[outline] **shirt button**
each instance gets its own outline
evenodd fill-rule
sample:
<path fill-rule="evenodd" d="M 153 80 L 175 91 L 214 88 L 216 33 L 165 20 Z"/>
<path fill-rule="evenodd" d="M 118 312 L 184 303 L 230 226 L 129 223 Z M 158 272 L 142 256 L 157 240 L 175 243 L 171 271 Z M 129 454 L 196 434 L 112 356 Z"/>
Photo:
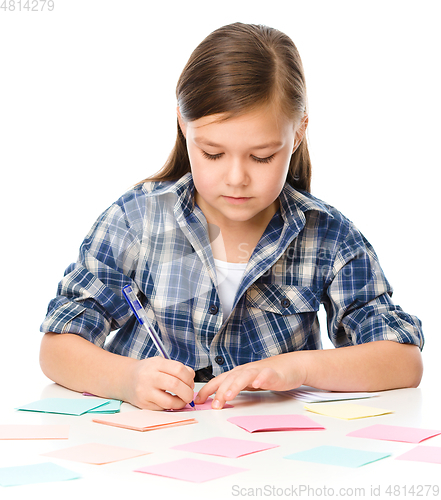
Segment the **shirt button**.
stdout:
<path fill-rule="evenodd" d="M 222 356 L 216 356 L 215 358 L 215 362 L 219 365 L 223 365 L 225 360 L 224 359 Z"/>
<path fill-rule="evenodd" d="M 218 313 L 218 307 L 216 305 L 212 304 L 211 306 L 210 304 L 209 310 L 208 310 L 210 314 L 214 315 Z"/>
<path fill-rule="evenodd" d="M 289 307 L 291 303 L 289 299 L 287 298 L 285 298 L 281 300 L 281 304 L 283 308 L 287 308 Z"/>

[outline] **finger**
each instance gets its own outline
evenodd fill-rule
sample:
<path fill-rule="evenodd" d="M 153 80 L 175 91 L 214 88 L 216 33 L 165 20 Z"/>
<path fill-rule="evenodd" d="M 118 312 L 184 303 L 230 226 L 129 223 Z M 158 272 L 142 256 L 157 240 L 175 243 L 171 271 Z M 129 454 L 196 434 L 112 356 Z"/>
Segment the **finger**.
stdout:
<path fill-rule="evenodd" d="M 162 411 L 171 409 L 176 410 L 182 409 L 187 404 L 177 396 L 175 396 L 167 392 L 160 390 L 155 390 L 150 393 L 150 401 L 145 401 L 145 403 L 139 407 L 143 409 L 156 410 Z"/>
<path fill-rule="evenodd" d="M 176 397 L 181 400 L 182 404 L 179 404 L 181 408 L 194 399 L 194 388 L 189 386 L 180 379 L 168 373 L 162 372 L 157 372 L 153 381 L 154 388 L 158 389 L 164 393 L 172 393 L 169 395 L 175 398 L 173 400 L 167 397 L 168 404 L 173 404 L 166 409 L 177 409 L 176 403 Z M 160 401 L 164 401 L 162 397 Z"/>
<path fill-rule="evenodd" d="M 135 406 L 141 409 L 143 409 L 155 411 L 162 411 L 165 409 L 155 403 L 151 402 L 153 401 L 146 400 L 135 404 L 133 403 Z"/>
<path fill-rule="evenodd" d="M 161 361 L 162 362 L 158 362 L 158 371 L 171 375 L 181 380 L 185 384 L 193 388 L 194 388 L 194 379 L 195 373 L 193 369 L 185 365 L 180 362 L 173 360 L 168 360 L 160 357 Z"/>
<path fill-rule="evenodd" d="M 163 390 L 169 393 L 183 401 L 184 405 L 189 403 L 194 400 L 194 388 L 189 386 L 185 384 L 180 380 L 174 377 L 166 376 L 163 385 L 159 385 Z"/>
<path fill-rule="evenodd" d="M 217 376 L 212 379 L 203 386 L 199 391 L 196 397 L 195 402 L 197 404 L 201 404 L 205 403 L 208 397 L 215 393 L 222 382 L 225 379 L 226 373 Z"/>
<path fill-rule="evenodd" d="M 177 361 L 169 360 L 161 358 L 156 361 L 155 372 L 151 379 L 152 385 L 157 388 L 174 393 L 183 400 L 185 404 L 193 400 L 194 396 L 194 370 Z"/>
<path fill-rule="evenodd" d="M 271 368 L 267 367 L 260 371 L 252 383 L 252 387 L 255 389 L 270 390 L 272 389 L 277 390 L 278 387 L 280 387 L 281 378 L 280 374 Z"/>
<path fill-rule="evenodd" d="M 221 385 L 216 392 L 216 395 L 211 406 L 215 409 L 219 409 L 223 407 L 226 401 L 231 401 L 238 395 L 240 391 L 251 385 L 254 381 L 258 373 L 258 371 L 254 369 L 249 369 L 245 370 L 235 372 L 233 370 Z"/>

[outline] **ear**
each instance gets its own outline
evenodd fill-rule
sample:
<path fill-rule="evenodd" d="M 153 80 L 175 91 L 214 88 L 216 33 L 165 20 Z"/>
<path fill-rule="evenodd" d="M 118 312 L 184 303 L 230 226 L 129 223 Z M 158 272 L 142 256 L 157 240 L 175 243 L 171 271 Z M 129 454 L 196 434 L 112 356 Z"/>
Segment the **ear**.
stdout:
<path fill-rule="evenodd" d="M 295 134 L 295 139 L 293 148 L 292 153 L 294 153 L 299 146 L 302 141 L 306 131 L 308 125 L 309 119 L 308 115 L 305 113 L 300 123 L 297 127 Z"/>
<path fill-rule="evenodd" d="M 186 136 L 186 123 L 182 117 L 181 113 L 180 112 L 180 108 L 181 107 L 177 106 L 177 117 L 180 128 L 185 138 Z"/>

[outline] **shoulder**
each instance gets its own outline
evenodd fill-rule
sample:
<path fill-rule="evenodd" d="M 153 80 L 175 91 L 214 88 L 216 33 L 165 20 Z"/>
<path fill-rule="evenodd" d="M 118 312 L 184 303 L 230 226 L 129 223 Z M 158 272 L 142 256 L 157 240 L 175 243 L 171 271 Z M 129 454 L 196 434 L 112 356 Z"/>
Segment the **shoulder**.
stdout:
<path fill-rule="evenodd" d="M 111 207 L 118 208 L 126 213 L 136 212 L 140 210 L 144 211 L 145 208 L 150 202 L 162 197 L 166 197 L 167 194 L 176 193 L 178 190 L 180 180 L 176 181 L 169 181 L 165 182 L 151 181 L 147 181 L 134 186 L 123 194 L 113 203 Z"/>
<path fill-rule="evenodd" d="M 282 206 L 284 211 L 292 218 L 302 218 L 305 222 L 305 227 L 313 227 L 321 231 L 326 230 L 340 234 L 346 234 L 355 228 L 353 222 L 340 212 L 337 208 L 318 198 L 309 192 L 297 190 L 287 184 L 282 192 Z"/>
<path fill-rule="evenodd" d="M 158 189 L 157 183 L 144 183 L 138 184 L 126 191 L 100 214 L 95 223 L 95 226 L 102 227 L 110 229 L 113 226 L 118 226 L 122 228 L 126 227 L 128 229 L 135 226 L 142 226 L 147 215 L 151 211 L 149 208 L 149 199 L 155 196 L 155 193 Z"/>
<path fill-rule="evenodd" d="M 166 213 L 173 212 L 182 205 L 191 205 L 192 195 L 192 181 L 191 176 L 186 175 L 180 179 L 173 181 L 149 181 L 138 184 L 134 186 L 119 197 L 114 203 L 103 212 L 99 220 L 104 220 L 110 224 L 115 223 L 131 226 L 135 224 L 143 224 L 148 219 L 156 221 Z"/>
<path fill-rule="evenodd" d="M 115 204 L 121 207 L 131 203 L 135 200 L 141 201 L 146 199 L 160 195 L 166 189 L 164 185 L 170 183 L 154 182 L 147 182 L 149 181 L 137 184 L 130 189 L 125 192 L 116 200 Z"/>
<path fill-rule="evenodd" d="M 369 254 L 373 259 L 377 259 L 375 252 L 371 244 L 365 236 L 359 229 L 354 222 L 333 206 L 315 197 L 309 193 L 301 193 L 304 200 L 308 200 L 308 203 L 313 205 L 317 208 L 309 208 L 305 215 L 306 219 L 306 228 L 312 228 L 321 238 L 322 244 L 327 246 L 331 245 L 346 261 L 351 259 L 355 256 L 359 256 Z"/>

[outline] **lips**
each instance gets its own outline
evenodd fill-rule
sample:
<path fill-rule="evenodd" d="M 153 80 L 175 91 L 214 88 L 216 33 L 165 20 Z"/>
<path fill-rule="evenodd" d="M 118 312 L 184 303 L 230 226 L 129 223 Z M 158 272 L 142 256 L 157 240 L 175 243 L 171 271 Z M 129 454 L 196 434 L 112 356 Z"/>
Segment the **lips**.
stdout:
<path fill-rule="evenodd" d="M 224 199 L 229 203 L 237 205 L 245 203 L 252 198 L 248 197 L 239 197 L 223 196 Z"/>
<path fill-rule="evenodd" d="M 251 199 L 251 198 L 243 196 L 224 196 L 224 198 L 227 202 L 232 204 L 233 205 L 241 205 Z"/>

